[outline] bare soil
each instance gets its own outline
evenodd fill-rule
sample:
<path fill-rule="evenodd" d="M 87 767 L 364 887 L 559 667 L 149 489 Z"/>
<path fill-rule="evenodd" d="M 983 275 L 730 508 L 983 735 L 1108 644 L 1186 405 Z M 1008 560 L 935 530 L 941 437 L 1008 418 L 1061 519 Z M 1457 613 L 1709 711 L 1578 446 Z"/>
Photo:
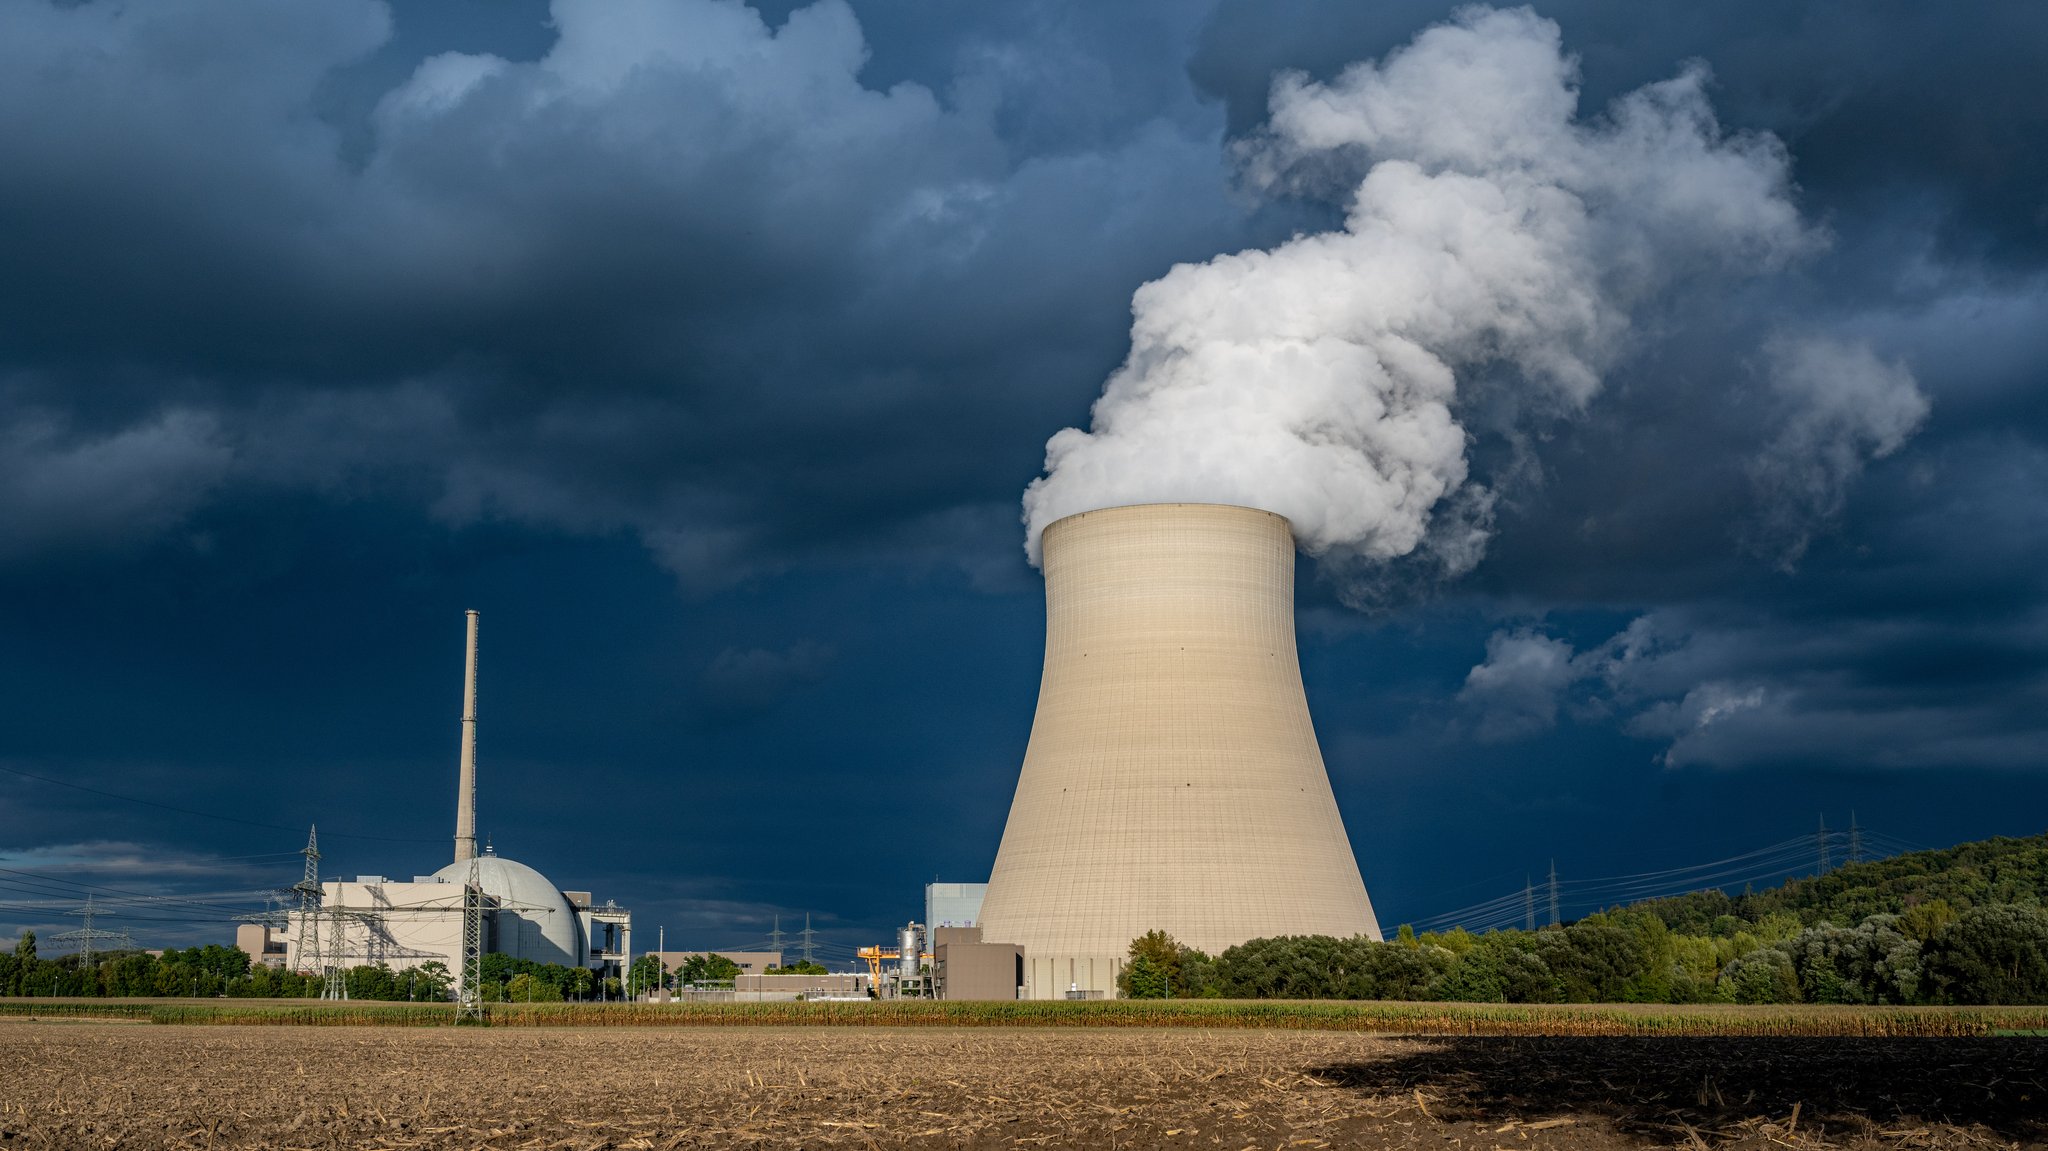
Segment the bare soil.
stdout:
<path fill-rule="evenodd" d="M 637 1149 L 744 1146 L 780 1147 L 1397 1148 L 1930 1148 L 2048 1146 L 2048 1041 L 2033 1039 L 1400 1039 L 1330 1033 L 1240 1030 L 731 1028 L 512 1030 L 52 1024 L 0 1021 L 0 1148 L 350 1148 Z"/>

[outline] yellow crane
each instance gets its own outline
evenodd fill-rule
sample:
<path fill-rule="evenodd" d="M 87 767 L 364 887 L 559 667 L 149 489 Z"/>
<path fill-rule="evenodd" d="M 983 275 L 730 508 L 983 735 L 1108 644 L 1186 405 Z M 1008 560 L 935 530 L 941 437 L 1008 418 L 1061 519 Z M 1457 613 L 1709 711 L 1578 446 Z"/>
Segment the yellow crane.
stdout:
<path fill-rule="evenodd" d="M 900 948 L 887 948 L 872 946 L 858 949 L 857 957 L 868 962 L 871 973 L 871 985 L 878 995 L 882 984 L 881 968 L 884 961 L 895 961 L 903 958 Z M 921 962 L 928 962 L 936 958 L 933 952 L 922 952 L 919 957 Z"/>

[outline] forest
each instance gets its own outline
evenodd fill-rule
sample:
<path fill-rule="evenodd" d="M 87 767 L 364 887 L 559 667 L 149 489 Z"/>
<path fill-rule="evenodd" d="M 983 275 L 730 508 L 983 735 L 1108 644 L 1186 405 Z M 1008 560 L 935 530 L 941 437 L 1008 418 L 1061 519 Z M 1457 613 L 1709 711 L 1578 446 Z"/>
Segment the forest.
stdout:
<path fill-rule="evenodd" d="M 1843 866 L 1769 889 L 1732 895 L 1717 889 L 1640 902 L 1543 928 L 1417 933 L 1403 926 L 1392 941 L 1305 935 L 1256 939 L 1209 957 L 1156 931 L 1133 941 L 1120 984 L 1121 994 L 1136 998 L 1384 999 L 1527 1003 L 1653 1003 L 2048 1004 L 2048 836 L 1992 839 Z"/>

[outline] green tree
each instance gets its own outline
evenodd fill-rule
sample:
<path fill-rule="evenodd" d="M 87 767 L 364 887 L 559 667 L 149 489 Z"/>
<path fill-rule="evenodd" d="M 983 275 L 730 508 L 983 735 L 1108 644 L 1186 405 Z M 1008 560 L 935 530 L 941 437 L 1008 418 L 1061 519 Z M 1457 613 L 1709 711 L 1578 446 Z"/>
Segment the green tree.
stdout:
<path fill-rule="evenodd" d="M 1183 945 L 1180 951 L 1180 966 L 1183 983 L 1182 996 L 1188 998 L 1218 998 L 1222 994 L 1215 959 L 1206 953 L 1194 948 Z"/>
<path fill-rule="evenodd" d="M 636 996 L 648 993 L 661 986 L 665 972 L 661 958 L 657 954 L 647 953 L 633 961 L 628 973 L 629 994 Z"/>
<path fill-rule="evenodd" d="M 1138 999 L 1167 999 L 1172 997 L 1170 974 L 1150 954 L 1137 954 L 1118 975 L 1119 993 L 1127 998 Z"/>
<path fill-rule="evenodd" d="M 725 956 L 713 953 L 701 953 L 688 957 L 679 970 L 685 983 L 695 985 L 730 982 L 741 973 L 737 964 Z"/>
<path fill-rule="evenodd" d="M 1128 959 L 1117 979 L 1119 995 L 1129 998 L 1172 998 L 1185 989 L 1186 983 L 1180 971 L 1181 946 L 1172 936 L 1162 930 L 1153 930 L 1133 940 L 1128 948 Z"/>
<path fill-rule="evenodd" d="M 516 1003 L 541 1002 L 560 1002 L 562 998 L 559 988 L 545 979 L 542 975 L 536 972 L 521 972 L 513 977 L 506 986 L 505 1001 Z"/>
<path fill-rule="evenodd" d="M 1722 998 L 1738 1003 L 1751 1004 L 1795 1003 L 1800 1001 L 1799 979 L 1790 956 L 1778 947 L 1759 948 L 1731 962 L 1722 972 L 1717 989 Z"/>
<path fill-rule="evenodd" d="M 406 989 L 404 984 L 389 967 L 383 964 L 351 966 L 343 975 L 348 994 L 351 999 L 370 1000 L 402 1000 L 406 998 Z"/>
<path fill-rule="evenodd" d="M 1929 991 L 1938 1001 L 1956 1004 L 2012 1005 L 2048 1003 L 2048 912 L 2037 906 L 1996 904 L 1971 909 L 1935 933 L 1923 948 L 1923 968 Z"/>
<path fill-rule="evenodd" d="M 593 987 L 595 979 L 594 973 L 587 968 L 577 967 L 569 970 L 569 975 L 562 987 L 565 997 L 572 997 L 580 1000 L 588 997 Z"/>
<path fill-rule="evenodd" d="M 764 973 L 769 974 L 823 975 L 830 973 L 826 967 L 813 961 L 801 961 L 780 967 L 770 966 Z"/>
<path fill-rule="evenodd" d="M 1804 1000 L 1817 1003 L 1902 1004 L 1915 1001 L 1920 980 L 1921 944 L 1897 930 L 1899 915 L 1871 915 L 1852 930 L 1821 922 L 1778 946 L 1791 958 Z"/>
<path fill-rule="evenodd" d="M 430 960 L 412 969 L 410 995 L 412 999 L 426 1001 L 447 999 L 454 985 L 453 974 L 444 962 L 438 960 Z"/>
<path fill-rule="evenodd" d="M 1427 997 L 1433 999 L 1484 1002 L 1548 1002 L 1559 998 L 1549 967 L 1535 951 L 1536 941 L 1530 933 L 1515 931 L 1494 931 L 1480 937 L 1447 969 L 1434 976 L 1426 988 Z M 1375 979 L 1375 992 L 1394 981 Z"/>
<path fill-rule="evenodd" d="M 1943 899 L 1936 898 L 1909 906 L 1899 918 L 1899 930 L 1910 938 L 1924 943 L 1929 940 L 1942 928 L 1958 919 L 1958 914 L 1953 906 Z"/>

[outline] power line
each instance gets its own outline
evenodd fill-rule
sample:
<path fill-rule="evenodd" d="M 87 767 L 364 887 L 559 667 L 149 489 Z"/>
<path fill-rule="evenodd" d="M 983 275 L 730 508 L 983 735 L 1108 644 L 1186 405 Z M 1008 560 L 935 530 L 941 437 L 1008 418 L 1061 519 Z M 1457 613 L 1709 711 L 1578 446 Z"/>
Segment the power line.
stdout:
<path fill-rule="evenodd" d="M 1553 860 L 1543 889 L 1552 924 L 1561 923 L 1566 902 L 1576 907 L 1597 907 L 1721 888 L 1736 882 L 1792 875 L 1830 860 L 1835 841 L 1851 842 L 1859 860 L 1868 846 L 1888 855 L 1923 849 L 1857 826 L 1850 832 L 1826 831 L 1782 841 L 1718 860 L 1679 867 L 1573 881 L 1560 880 Z M 1520 921 L 1526 928 L 1536 917 L 1534 884 L 1526 879 L 1523 889 L 1451 911 L 1409 921 L 1417 931 L 1439 931 L 1459 927 L 1474 932 L 1510 926 Z"/>

